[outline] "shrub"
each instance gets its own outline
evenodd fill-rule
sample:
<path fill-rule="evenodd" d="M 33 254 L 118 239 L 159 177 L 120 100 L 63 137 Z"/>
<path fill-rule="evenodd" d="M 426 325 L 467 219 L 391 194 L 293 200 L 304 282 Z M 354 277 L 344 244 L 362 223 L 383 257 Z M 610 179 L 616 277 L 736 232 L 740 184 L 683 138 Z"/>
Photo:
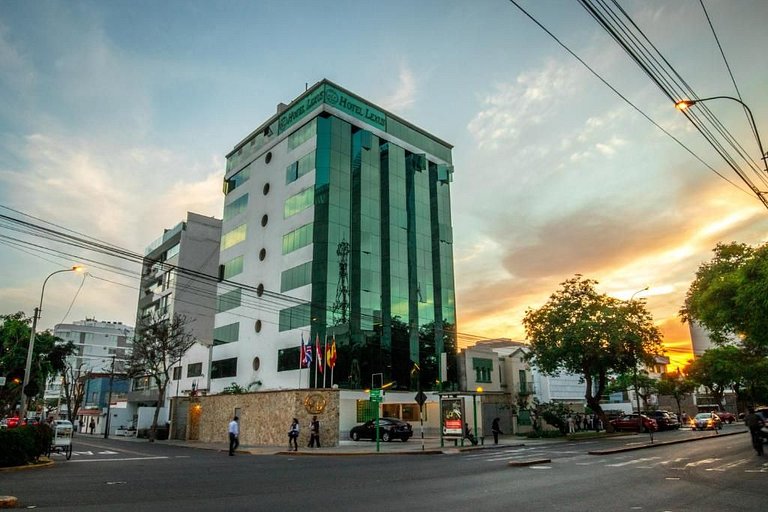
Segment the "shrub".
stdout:
<path fill-rule="evenodd" d="M 23 426 L 10 429 L 0 430 L 0 467 L 18 466 L 37 461 L 40 455 L 47 453 L 50 446 L 51 438 L 51 429 L 46 425 L 34 425 L 32 426 Z"/>

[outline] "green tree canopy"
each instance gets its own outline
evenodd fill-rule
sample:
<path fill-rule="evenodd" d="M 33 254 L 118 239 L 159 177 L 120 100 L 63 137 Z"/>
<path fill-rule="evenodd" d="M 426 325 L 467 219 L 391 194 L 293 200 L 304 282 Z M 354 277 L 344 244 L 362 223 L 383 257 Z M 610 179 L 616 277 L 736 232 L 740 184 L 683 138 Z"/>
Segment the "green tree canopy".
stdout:
<path fill-rule="evenodd" d="M 678 372 L 672 373 L 664 373 L 656 385 L 657 391 L 660 395 L 670 396 L 676 401 L 678 417 L 682 418 L 682 414 L 681 403 L 688 395 L 692 394 L 697 385 L 690 379 L 684 375 Z"/>
<path fill-rule="evenodd" d="M 0 316 L 0 375 L 5 376 L 7 381 L 5 386 L 0 388 L 0 415 L 10 414 L 22 397 L 21 384 L 23 382 L 27 353 L 31 331 L 31 318 L 26 317 L 22 311 L 14 314 Z M 63 370 L 66 357 L 74 351 L 74 346 L 70 343 L 62 344 L 60 339 L 52 335 L 50 331 L 36 333 L 29 384 L 25 394 L 31 399 L 36 398 L 44 390 L 47 379 Z"/>
<path fill-rule="evenodd" d="M 557 374 L 564 371 L 580 375 L 586 384 L 585 398 L 590 408 L 608 425 L 607 419 L 599 403 L 606 388 L 608 376 L 633 371 L 639 364 L 651 364 L 662 351 L 660 331 L 654 325 L 650 314 L 646 309 L 643 301 L 624 301 L 599 293 L 595 289 L 596 281 L 577 275 L 561 284 L 562 288 L 549 297 L 548 302 L 539 309 L 527 311 L 523 320 L 531 350 L 529 357 L 533 365 L 546 374 Z"/>
<path fill-rule="evenodd" d="M 751 352 L 763 355 L 768 354 L 768 244 L 753 248 L 747 245 L 733 242 L 729 244 L 719 244 L 715 247 L 713 259 L 700 265 L 695 278 L 687 293 L 684 305 L 679 312 L 684 321 L 697 321 L 709 331 L 712 338 L 716 343 L 722 344 L 733 340 L 734 335 L 741 340 L 745 349 Z"/>

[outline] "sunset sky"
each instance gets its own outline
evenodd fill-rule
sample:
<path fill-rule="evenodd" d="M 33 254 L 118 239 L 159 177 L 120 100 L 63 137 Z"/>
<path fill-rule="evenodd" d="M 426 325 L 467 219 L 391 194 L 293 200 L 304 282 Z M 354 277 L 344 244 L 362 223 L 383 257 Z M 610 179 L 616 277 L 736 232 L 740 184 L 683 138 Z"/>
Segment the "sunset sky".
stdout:
<path fill-rule="evenodd" d="M 710 146 L 575 0 L 520 1 L 521 5 L 635 105 L 731 182 L 719 177 L 610 90 L 511 3 L 503 0 L 341 1 L 4 1 L 0 12 L 0 214 L 20 218 L 11 208 L 138 252 L 191 211 L 221 218 L 224 154 L 274 112 L 277 102 L 288 102 L 325 77 L 452 143 L 455 169 L 452 197 L 459 332 L 480 337 L 524 339 L 521 319 L 526 309 L 540 307 L 562 282 L 577 272 L 599 281 L 598 290 L 626 300 L 638 289 L 662 330 L 674 366 L 686 363 L 691 338 L 677 314 L 695 271 L 719 241 L 755 244 L 766 241 L 768 211 L 741 183 Z M 619 2 L 700 96 L 737 95 L 699 0 L 643 1 Z M 763 0 L 703 0 L 743 98 L 755 114 L 758 130 L 768 127 L 767 69 L 766 62 L 768 3 Z M 40 327 L 91 317 L 133 324 L 138 293 L 138 265 L 116 262 L 126 273 L 92 267 L 90 276 L 56 275 L 47 287 Z M 47 273 L 79 263 L 77 255 L 64 259 L 18 243 L 19 238 L 50 248 L 48 241 L 27 237 L 0 220 L 0 313 L 23 311 L 31 316 Z M 728 100 L 707 104 L 756 160 L 760 155 L 742 109 Z"/>

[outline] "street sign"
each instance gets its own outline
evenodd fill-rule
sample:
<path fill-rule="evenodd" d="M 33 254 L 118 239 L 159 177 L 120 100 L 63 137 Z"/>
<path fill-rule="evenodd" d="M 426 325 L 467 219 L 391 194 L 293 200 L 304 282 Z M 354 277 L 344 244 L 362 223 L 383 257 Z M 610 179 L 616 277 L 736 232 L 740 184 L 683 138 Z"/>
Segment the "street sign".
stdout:
<path fill-rule="evenodd" d="M 0 376 L 0 386 L 4 386 L 6 382 L 6 377 L 2 376 Z"/>
<path fill-rule="evenodd" d="M 427 401 L 427 397 L 423 391 L 419 391 L 416 395 L 414 399 L 421 407 Z"/>
<path fill-rule="evenodd" d="M 373 402 L 381 402 L 381 390 L 379 389 L 372 389 L 370 392 L 370 401 Z"/>

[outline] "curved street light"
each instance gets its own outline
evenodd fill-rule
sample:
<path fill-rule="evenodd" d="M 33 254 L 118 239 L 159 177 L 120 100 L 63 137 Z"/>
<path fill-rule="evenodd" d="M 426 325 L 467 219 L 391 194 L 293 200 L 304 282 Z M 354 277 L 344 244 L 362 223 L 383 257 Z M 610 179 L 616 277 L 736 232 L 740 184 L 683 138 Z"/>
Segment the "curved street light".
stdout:
<path fill-rule="evenodd" d="M 678 110 L 683 111 L 698 103 L 716 99 L 728 99 L 736 102 L 742 105 L 748 114 L 751 124 L 753 130 L 757 141 L 761 156 L 760 158 L 764 164 L 764 170 L 768 173 L 768 162 L 765 150 L 764 151 L 754 117 L 751 110 L 744 102 L 737 98 L 729 96 L 715 96 L 713 97 L 703 98 L 694 100 L 688 99 L 681 100 L 676 102 L 675 106 Z"/>
<path fill-rule="evenodd" d="M 25 395 L 25 390 L 30 380 L 31 367 L 35 338 L 35 332 L 37 321 L 40 316 L 42 308 L 45 287 L 48 280 L 55 274 L 67 272 L 81 272 L 85 268 L 76 265 L 68 269 L 55 271 L 48 275 L 45 279 L 42 286 L 39 306 L 34 309 L 30 338 L 28 346 L 27 356 L 21 395 L 21 404 L 19 416 L 21 422 L 25 420 L 27 411 L 27 401 Z"/>

